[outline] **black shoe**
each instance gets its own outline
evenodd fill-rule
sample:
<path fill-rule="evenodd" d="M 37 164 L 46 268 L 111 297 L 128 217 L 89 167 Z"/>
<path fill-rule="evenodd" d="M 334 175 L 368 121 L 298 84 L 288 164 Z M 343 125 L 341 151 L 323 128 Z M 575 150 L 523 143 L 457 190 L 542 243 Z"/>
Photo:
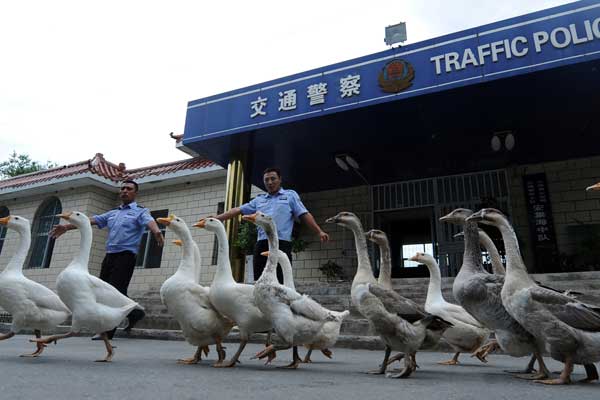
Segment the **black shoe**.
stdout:
<path fill-rule="evenodd" d="M 125 332 L 129 334 L 131 333 L 131 329 L 135 326 L 135 324 L 145 317 L 145 311 L 136 309 L 131 312 L 128 316 L 128 320 L 129 320 L 128 326 L 124 329 Z"/>

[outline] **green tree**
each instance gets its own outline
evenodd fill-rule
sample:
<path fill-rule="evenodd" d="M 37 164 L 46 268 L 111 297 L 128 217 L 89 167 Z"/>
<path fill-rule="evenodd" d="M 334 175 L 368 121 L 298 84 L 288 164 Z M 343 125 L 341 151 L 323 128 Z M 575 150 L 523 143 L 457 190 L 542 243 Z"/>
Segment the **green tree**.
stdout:
<path fill-rule="evenodd" d="M 55 167 L 59 164 L 49 161 L 48 160 L 45 164 L 32 160 L 28 154 L 18 154 L 14 150 L 7 161 L 0 162 L 0 177 L 2 179 L 16 176 Z"/>

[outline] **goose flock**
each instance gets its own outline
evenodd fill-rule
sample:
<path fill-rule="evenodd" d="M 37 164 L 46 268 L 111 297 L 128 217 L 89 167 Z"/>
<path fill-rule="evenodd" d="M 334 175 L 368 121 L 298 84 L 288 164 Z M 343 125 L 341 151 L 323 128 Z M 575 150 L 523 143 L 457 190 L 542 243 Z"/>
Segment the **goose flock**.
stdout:
<path fill-rule="evenodd" d="M 599 376 L 594 363 L 600 361 L 600 307 L 577 300 L 577 292 L 563 292 L 541 285 L 530 277 L 520 252 L 515 232 L 508 220 L 499 210 L 488 208 L 477 211 L 459 208 L 440 218 L 442 222 L 460 225 L 464 239 L 463 262 L 451 288 L 458 305 L 444 300 L 439 266 L 431 254 L 417 253 L 409 259 L 427 266 L 430 276 L 425 305 L 420 305 L 393 290 L 391 276 L 391 252 L 386 233 L 375 229 L 365 233 L 358 217 L 354 213 L 343 211 L 325 221 L 353 232 L 357 256 L 357 269 L 351 285 L 351 302 L 366 319 L 385 345 L 384 359 L 378 367 L 368 373 L 385 375 L 390 378 L 406 378 L 417 370 L 416 354 L 419 350 L 432 348 L 443 340 L 455 350 L 454 358 L 439 364 L 456 365 L 461 353 L 470 353 L 484 363 L 488 354 L 497 349 L 513 357 L 532 356 L 524 371 L 513 371 L 517 377 L 551 385 L 570 383 L 574 364 L 583 365 L 587 375 L 583 382 L 598 380 Z M 161 300 L 180 325 L 185 339 L 196 348 L 194 356 L 176 361 L 183 364 L 196 364 L 209 353 L 209 346 L 215 345 L 218 358 L 213 366 L 217 368 L 235 367 L 252 333 L 267 332 L 265 348 L 252 357 L 270 363 L 279 351 L 292 349 L 292 362 L 283 368 L 296 369 L 303 363 L 310 363 L 312 350 L 319 350 L 330 359 L 342 324 L 350 312 L 329 310 L 295 288 L 290 260 L 279 248 L 277 228 L 269 215 L 258 212 L 242 218 L 261 227 L 267 235 L 269 248 L 265 269 L 254 285 L 238 283 L 234 280 L 229 259 L 229 244 L 223 223 L 212 216 L 200 220 L 192 226 L 214 233 L 217 239 L 218 264 L 211 286 L 200 285 L 201 252 L 184 220 L 174 215 L 156 220 L 174 233 L 177 238 L 174 243 L 182 248 L 180 263 L 175 273 L 164 282 L 160 290 Z M 0 276 L 0 306 L 13 316 L 10 332 L 0 335 L 0 340 L 8 339 L 24 329 L 34 330 L 35 352 L 22 356 L 39 357 L 49 343 L 70 337 L 82 331 L 100 334 L 106 347 L 106 356 L 98 361 L 111 362 L 115 351 L 105 332 L 119 325 L 131 310 L 143 308 L 110 285 L 89 273 L 88 266 L 92 240 L 92 230 L 88 216 L 73 210 L 58 215 L 79 229 L 81 239 L 77 255 L 56 279 L 57 293 L 25 277 L 22 270 L 31 242 L 30 221 L 20 216 L 12 215 L 0 219 L 0 224 L 17 233 L 19 238 L 17 250 Z M 501 233 L 506 253 L 506 267 L 489 235 L 479 228 L 479 224 L 494 226 Z M 222 343 L 235 325 L 239 329 L 240 345 L 229 361 Z M 367 239 L 379 246 L 381 267 L 378 279 L 374 276 L 367 247 Z M 553 378 L 544 361 L 544 355 L 565 364 L 559 376 Z M 71 328 L 67 333 L 41 337 L 42 331 L 53 330 L 71 317 Z M 492 272 L 483 269 L 481 253 L 482 246 L 490 256 Z M 403 368 L 385 373 L 393 361 L 403 361 Z M 276 272 L 278 263 L 283 267 L 284 284 L 278 282 Z M 298 354 L 299 345 L 309 350 L 303 361 Z M 599 182 L 586 190 L 600 190 Z"/>

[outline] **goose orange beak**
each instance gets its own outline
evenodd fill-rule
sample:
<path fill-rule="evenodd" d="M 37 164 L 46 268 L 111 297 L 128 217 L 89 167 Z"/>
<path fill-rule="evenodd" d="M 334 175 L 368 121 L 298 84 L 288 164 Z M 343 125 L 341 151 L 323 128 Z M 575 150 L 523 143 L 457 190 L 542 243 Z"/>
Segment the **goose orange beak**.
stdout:
<path fill-rule="evenodd" d="M 170 216 L 166 218 L 162 217 L 156 218 L 156 221 L 161 224 L 167 226 L 172 222 L 175 217 L 174 215 L 170 215 Z"/>
<path fill-rule="evenodd" d="M 71 211 L 62 213 L 56 215 L 56 217 L 59 217 L 64 219 L 69 220 L 73 212 Z"/>
<path fill-rule="evenodd" d="M 175 240 L 173 240 L 172 243 L 178 246 L 183 246 L 183 242 L 181 240 L 177 239 Z"/>
<path fill-rule="evenodd" d="M 266 257 L 268 257 L 270 253 L 268 252 L 270 251 L 265 251 L 259 254 Z"/>
<path fill-rule="evenodd" d="M 0 218 L 0 225 L 7 225 L 11 218 L 10 216 L 5 216 L 7 217 Z"/>
<path fill-rule="evenodd" d="M 193 225 L 194 227 L 201 228 L 205 228 L 206 224 L 206 219 L 203 218 Z"/>
<path fill-rule="evenodd" d="M 256 222 L 256 214 L 249 214 L 251 215 L 246 215 L 242 216 L 242 219 L 246 221 L 248 221 L 254 223 Z"/>

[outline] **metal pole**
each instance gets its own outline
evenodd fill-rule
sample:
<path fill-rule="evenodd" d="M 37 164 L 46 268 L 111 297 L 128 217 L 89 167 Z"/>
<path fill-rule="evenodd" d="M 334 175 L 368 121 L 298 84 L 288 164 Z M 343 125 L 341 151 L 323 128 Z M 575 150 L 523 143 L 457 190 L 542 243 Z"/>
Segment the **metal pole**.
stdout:
<path fill-rule="evenodd" d="M 247 178 L 245 175 L 245 163 L 240 159 L 232 159 L 228 165 L 226 186 L 225 205 L 226 210 L 238 207 L 248 200 L 250 192 L 250 186 L 247 182 Z M 245 263 L 244 257 L 238 248 L 231 245 L 237 240 L 239 225 L 242 218 L 238 217 L 225 221 L 225 226 L 228 240 L 230 244 L 230 258 L 233 276 L 237 282 L 242 282 L 244 278 L 244 269 Z"/>

